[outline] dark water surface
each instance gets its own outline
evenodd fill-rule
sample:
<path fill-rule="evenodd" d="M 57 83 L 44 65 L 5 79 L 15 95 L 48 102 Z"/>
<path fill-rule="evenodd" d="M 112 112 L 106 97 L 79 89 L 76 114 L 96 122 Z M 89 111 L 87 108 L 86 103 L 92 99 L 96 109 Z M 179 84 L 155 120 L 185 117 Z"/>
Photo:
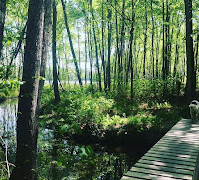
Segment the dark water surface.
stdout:
<path fill-rule="evenodd" d="M 126 148 L 118 145 L 117 147 L 103 147 L 100 145 L 89 145 L 77 144 L 74 142 L 69 140 L 65 140 L 64 137 L 58 137 L 54 131 L 47 129 L 43 129 L 39 128 L 38 147 L 38 169 L 39 179 L 68 180 L 90 180 L 94 179 L 99 180 L 115 180 L 120 179 L 123 173 L 127 171 L 137 160 L 140 156 L 139 151 L 131 147 L 126 146 Z M 16 148 L 16 126 L 17 104 L 17 99 L 13 99 L 0 104 L 0 136 L 2 136 L 6 143 L 8 147 L 9 155 L 9 162 L 14 163 Z M 0 153 L 0 160 L 3 161 L 3 153 Z"/>

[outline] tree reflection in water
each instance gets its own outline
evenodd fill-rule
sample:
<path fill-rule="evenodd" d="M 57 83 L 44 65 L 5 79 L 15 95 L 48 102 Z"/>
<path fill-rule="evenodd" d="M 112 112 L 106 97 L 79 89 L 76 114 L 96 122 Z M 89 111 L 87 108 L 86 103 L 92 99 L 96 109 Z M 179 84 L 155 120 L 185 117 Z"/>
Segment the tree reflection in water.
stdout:
<path fill-rule="evenodd" d="M 115 153 L 111 151 L 107 152 L 103 147 L 94 147 L 78 144 L 72 141 L 68 141 L 63 139 L 63 137 L 53 134 L 59 130 L 51 130 L 40 127 L 38 138 L 38 173 L 40 177 L 47 179 L 62 179 L 66 178 L 73 179 L 80 179 L 84 180 L 92 179 L 105 180 L 120 179 L 123 172 L 127 171 L 132 164 L 133 160 L 123 153 Z M 16 137 L 17 103 L 17 99 L 13 99 L 0 104 L 0 136 L 2 136 L 7 145 L 8 149 L 8 161 L 14 164 L 15 160 L 16 144 Z M 4 154 L 0 148 L 0 162 L 4 161 Z M 83 152 L 90 149 L 90 147 L 93 152 L 86 156 Z M 56 148 L 56 153 L 55 150 L 55 146 Z"/>

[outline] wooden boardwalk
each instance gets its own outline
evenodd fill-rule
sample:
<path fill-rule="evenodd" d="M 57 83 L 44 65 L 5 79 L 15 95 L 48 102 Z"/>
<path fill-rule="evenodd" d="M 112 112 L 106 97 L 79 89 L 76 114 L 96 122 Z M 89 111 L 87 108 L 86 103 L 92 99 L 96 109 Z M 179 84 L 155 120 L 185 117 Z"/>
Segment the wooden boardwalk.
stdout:
<path fill-rule="evenodd" d="M 198 180 L 198 170 L 199 160 L 198 156 L 199 150 L 199 123 L 193 124 L 187 119 L 182 119 L 163 137 L 135 164 L 122 178 L 122 180 L 136 180 L 143 179 L 166 180 L 177 180 L 181 179 L 186 180 Z"/>

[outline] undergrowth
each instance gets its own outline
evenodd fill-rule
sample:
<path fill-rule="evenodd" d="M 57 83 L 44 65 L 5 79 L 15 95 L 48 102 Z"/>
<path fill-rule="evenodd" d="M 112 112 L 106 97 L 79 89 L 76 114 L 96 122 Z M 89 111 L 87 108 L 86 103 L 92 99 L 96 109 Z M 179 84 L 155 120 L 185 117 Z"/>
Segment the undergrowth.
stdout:
<path fill-rule="evenodd" d="M 163 102 L 161 103 L 157 100 L 153 99 L 153 102 L 147 102 L 139 103 L 136 101 L 131 101 L 127 94 L 119 96 L 115 93 L 104 93 L 96 92 L 91 94 L 86 86 L 83 90 L 77 86 L 70 89 L 70 91 L 61 91 L 61 102 L 56 103 L 53 98 L 53 90 L 49 87 L 45 87 L 42 100 L 42 107 L 40 119 L 40 123 L 42 127 L 47 127 L 56 130 L 60 134 L 68 138 L 75 137 L 86 137 L 86 141 L 109 141 L 114 142 L 111 138 L 118 142 L 118 138 L 122 143 L 123 139 L 137 140 L 144 139 L 148 137 L 154 138 L 155 135 L 160 136 L 166 132 L 176 123 L 182 118 L 181 112 L 186 112 L 185 114 L 187 117 L 187 108 L 173 106 L 168 102 Z M 140 99 L 144 99 L 145 93 L 142 96 L 140 93 Z"/>

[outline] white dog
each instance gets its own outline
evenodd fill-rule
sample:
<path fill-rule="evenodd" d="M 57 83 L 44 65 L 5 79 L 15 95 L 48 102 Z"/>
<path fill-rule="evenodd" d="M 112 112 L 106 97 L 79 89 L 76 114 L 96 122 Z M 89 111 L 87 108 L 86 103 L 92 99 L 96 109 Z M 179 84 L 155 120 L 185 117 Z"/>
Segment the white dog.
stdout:
<path fill-rule="evenodd" d="M 199 102 L 195 100 L 194 100 L 190 103 L 189 108 L 190 108 L 191 122 L 197 122 L 198 119 L 199 121 Z"/>

